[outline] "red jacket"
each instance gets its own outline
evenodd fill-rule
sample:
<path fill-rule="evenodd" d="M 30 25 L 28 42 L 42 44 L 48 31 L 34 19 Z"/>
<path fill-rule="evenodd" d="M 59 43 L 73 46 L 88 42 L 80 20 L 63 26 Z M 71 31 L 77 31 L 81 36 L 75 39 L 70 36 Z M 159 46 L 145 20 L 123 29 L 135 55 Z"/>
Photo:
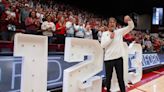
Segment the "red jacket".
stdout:
<path fill-rule="evenodd" d="M 17 18 L 6 20 L 6 19 L 8 15 L 4 12 L 3 12 L 1 17 L 0 18 L 0 31 L 8 31 L 7 26 L 9 25 L 7 24 L 12 24 L 16 26 L 20 23 L 19 22 Z"/>
<path fill-rule="evenodd" d="M 56 25 L 56 29 L 55 33 L 58 34 L 64 35 L 66 32 L 66 28 L 64 27 L 63 26 L 60 30 L 59 28 L 61 27 L 58 22 Z"/>

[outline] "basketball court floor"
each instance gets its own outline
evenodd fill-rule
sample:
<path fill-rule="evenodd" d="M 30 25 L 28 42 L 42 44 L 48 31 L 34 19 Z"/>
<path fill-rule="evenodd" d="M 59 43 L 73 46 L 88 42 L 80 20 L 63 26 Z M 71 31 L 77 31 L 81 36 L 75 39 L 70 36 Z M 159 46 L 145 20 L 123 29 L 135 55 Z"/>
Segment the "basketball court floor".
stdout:
<path fill-rule="evenodd" d="M 128 92 L 164 92 L 164 67 L 162 68 L 161 68 L 157 70 L 143 75 L 143 77 L 141 81 L 140 82 L 133 85 L 130 85 L 130 88 L 128 88 Z"/>
<path fill-rule="evenodd" d="M 131 84 L 128 85 L 131 87 L 127 88 L 127 92 L 164 92 L 164 67 L 163 67 L 159 69 L 145 74 L 143 74 L 142 80 L 139 82 L 133 85 Z M 102 89 L 102 92 L 107 92 L 106 90 Z M 51 91 L 54 92 L 62 92 L 61 90 L 59 91 Z"/>

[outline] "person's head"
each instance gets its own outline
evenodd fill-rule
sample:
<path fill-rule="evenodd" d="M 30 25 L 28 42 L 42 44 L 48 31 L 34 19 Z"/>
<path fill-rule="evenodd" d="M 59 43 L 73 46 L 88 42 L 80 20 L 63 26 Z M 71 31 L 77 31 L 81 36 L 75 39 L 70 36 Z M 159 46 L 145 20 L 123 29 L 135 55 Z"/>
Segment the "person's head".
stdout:
<path fill-rule="evenodd" d="M 86 30 L 89 31 L 90 31 L 91 27 L 89 24 L 87 25 L 86 26 Z"/>
<path fill-rule="evenodd" d="M 101 27 L 100 26 L 99 31 L 104 32 L 105 31 L 105 27 Z"/>
<path fill-rule="evenodd" d="M 52 18 L 51 15 L 47 15 L 46 20 L 49 22 L 51 22 Z"/>
<path fill-rule="evenodd" d="M 29 15 L 29 17 L 36 18 L 36 12 L 35 11 L 31 11 Z"/>
<path fill-rule="evenodd" d="M 79 25 L 82 26 L 83 26 L 84 23 L 81 21 L 79 21 Z"/>
<path fill-rule="evenodd" d="M 113 31 L 116 27 L 116 23 L 117 23 L 116 19 L 114 17 L 110 17 L 108 23 L 109 31 Z"/>
<path fill-rule="evenodd" d="M 73 16 L 69 16 L 69 20 L 70 22 L 74 22 L 74 20 Z"/>
<path fill-rule="evenodd" d="M 24 4 L 25 9 L 28 9 L 29 8 L 29 4 Z"/>
<path fill-rule="evenodd" d="M 58 20 L 62 23 L 66 22 L 65 21 L 65 18 L 63 17 L 62 17 Z"/>

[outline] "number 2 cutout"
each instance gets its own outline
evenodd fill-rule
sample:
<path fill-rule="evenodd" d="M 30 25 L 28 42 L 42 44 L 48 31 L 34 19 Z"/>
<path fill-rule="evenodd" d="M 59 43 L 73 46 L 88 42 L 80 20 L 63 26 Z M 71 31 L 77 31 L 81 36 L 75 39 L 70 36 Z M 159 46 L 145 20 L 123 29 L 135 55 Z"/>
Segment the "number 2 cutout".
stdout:
<path fill-rule="evenodd" d="M 63 81 L 63 92 L 101 92 L 102 84 L 102 78 L 99 76 L 94 76 L 98 73 L 103 70 L 103 50 L 100 45 L 98 41 L 94 40 L 85 39 L 75 38 L 71 38 L 67 37 L 66 40 L 65 47 L 64 60 L 68 62 L 81 62 L 69 68 L 64 70 Z M 84 60 L 85 55 L 86 56 L 88 56 L 88 60 Z"/>

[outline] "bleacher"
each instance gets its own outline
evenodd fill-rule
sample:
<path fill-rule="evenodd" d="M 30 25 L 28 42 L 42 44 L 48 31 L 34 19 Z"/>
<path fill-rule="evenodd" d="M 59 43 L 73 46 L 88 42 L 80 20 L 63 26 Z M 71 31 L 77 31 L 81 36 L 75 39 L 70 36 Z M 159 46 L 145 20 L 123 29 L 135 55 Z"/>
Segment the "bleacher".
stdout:
<path fill-rule="evenodd" d="M 0 52 L 2 56 L 2 52 L 4 55 L 4 53 L 8 54 L 6 53 L 12 53 L 13 52 L 14 44 L 12 41 L 0 41 Z M 48 46 L 48 50 L 50 53 L 55 52 L 64 52 L 64 46 L 66 45 L 62 44 L 49 44 Z"/>

